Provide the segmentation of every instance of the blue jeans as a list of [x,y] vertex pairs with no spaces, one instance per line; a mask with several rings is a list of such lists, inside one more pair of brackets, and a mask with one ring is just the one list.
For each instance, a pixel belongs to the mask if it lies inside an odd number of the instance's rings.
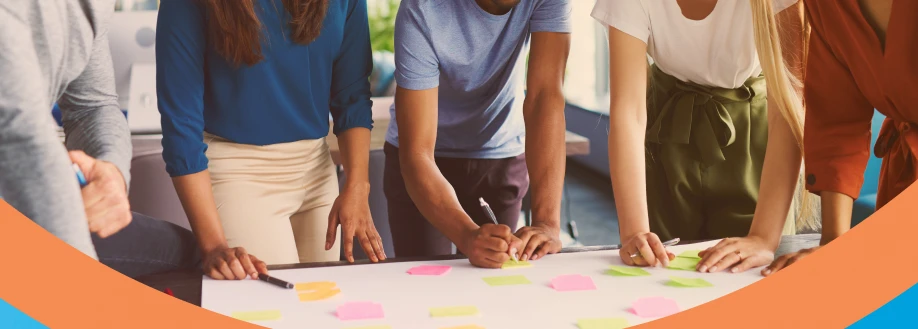
[[104,239],[92,233],[92,240],[98,255],[99,261],[124,275],[132,278],[169,271],[194,269],[200,266],[200,256],[195,238],[192,232],[184,228],[168,222],[151,218],[141,214],[133,213],[133,219],[130,224],[115,234]]

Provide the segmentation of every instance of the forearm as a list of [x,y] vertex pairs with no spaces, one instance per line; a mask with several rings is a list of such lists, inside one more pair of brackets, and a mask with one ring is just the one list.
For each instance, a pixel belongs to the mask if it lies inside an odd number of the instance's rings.
[[112,163],[121,171],[125,181],[125,186],[129,188],[130,178],[130,167],[132,156],[132,149],[131,134],[124,115],[116,104],[95,108],[71,108],[67,110],[67,118],[64,122],[67,150],[81,150],[91,157]]
[[849,230],[851,225],[851,217],[853,209],[853,199],[847,195],[835,192],[824,191],[820,193],[821,197],[822,217],[822,237],[819,245],[824,245],[832,241]]
[[[647,204],[647,196],[644,148],[644,128],[646,124],[646,115],[635,116],[616,114],[625,112],[613,108],[611,113],[615,114],[610,120],[609,146],[608,151],[610,162],[610,174],[620,226],[620,236],[624,239],[638,233],[650,231]],[[656,159],[653,161],[662,161],[662,159]]]
[[346,177],[345,190],[350,190],[352,189],[367,192],[369,191],[368,164],[369,158],[370,130],[362,127],[358,127],[349,129],[338,135],[338,140],[341,157]]
[[531,179],[531,188],[533,219],[532,225],[560,230],[560,210],[566,163],[566,152],[565,135],[566,125],[564,111],[565,102],[560,90],[553,92],[534,93],[527,96],[524,102],[524,110],[526,131],[535,133],[527,134],[526,153],[526,159],[529,175]]
[[227,247],[227,244],[217,210],[212,190],[209,170],[182,176],[173,177],[173,183],[200,247],[204,254],[216,249]]
[[462,208],[452,187],[439,171],[432,155],[413,153],[407,150],[400,150],[400,158],[401,170],[407,190],[412,200],[423,216],[435,227],[457,245],[464,234],[479,228]]
[[76,149],[84,151],[89,156],[112,163],[119,169],[124,178],[126,189],[130,185],[130,166],[132,155],[131,135],[125,116],[119,107],[107,34],[98,35],[93,45],[93,50],[90,60],[78,78],[70,83],[65,92],[58,101],[61,109],[62,120],[67,138],[66,142],[68,149]]
[[770,117],[768,140],[759,189],[759,197],[748,236],[763,238],[772,249],[776,249],[780,241],[782,230],[787,220],[794,220],[795,216],[788,218],[801,168],[802,154],[790,128],[785,120],[777,115]]

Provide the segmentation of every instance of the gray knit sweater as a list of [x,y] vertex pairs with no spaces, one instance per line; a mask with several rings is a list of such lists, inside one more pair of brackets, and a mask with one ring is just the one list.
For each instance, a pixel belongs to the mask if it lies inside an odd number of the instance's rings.
[[[82,150],[91,156],[116,164],[129,184],[131,152],[130,132],[123,114],[119,109],[107,36],[108,21],[114,9],[114,0],[15,0],[0,2],[0,195],[11,205],[54,235],[90,256],[95,257],[79,187],[65,149]],[[66,149],[59,139],[55,122],[50,114],[54,102],[60,104],[66,136]]]

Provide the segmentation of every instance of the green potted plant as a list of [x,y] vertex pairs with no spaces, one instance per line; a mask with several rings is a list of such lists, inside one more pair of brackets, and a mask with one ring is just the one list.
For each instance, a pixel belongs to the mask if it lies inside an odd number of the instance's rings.
[[370,78],[371,88],[373,96],[390,96],[394,94],[395,85],[394,80],[394,73],[395,69],[394,58],[394,34],[396,17],[398,9],[401,0],[372,0],[368,9],[371,47],[373,51],[374,68]]

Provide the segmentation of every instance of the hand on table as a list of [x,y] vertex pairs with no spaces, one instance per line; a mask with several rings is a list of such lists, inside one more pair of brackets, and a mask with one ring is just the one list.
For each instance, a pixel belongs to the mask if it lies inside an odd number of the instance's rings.
[[737,238],[729,238],[721,240],[718,244],[699,253],[702,258],[697,267],[698,272],[715,272],[728,269],[733,273],[737,273],[745,271],[751,268],[767,265],[774,260],[774,249],[763,238],[752,236]]
[[811,248],[805,249],[792,253],[783,255],[777,259],[770,265],[764,269],[763,268],[762,275],[767,276],[772,274],[777,271],[787,267],[806,256],[816,251],[820,248],[819,246]]
[[253,279],[257,279],[259,273],[268,273],[266,264],[253,255],[248,254],[244,248],[240,247],[232,248],[222,247],[205,253],[203,260],[203,270],[205,274],[216,280],[241,280],[250,277]]
[[469,258],[470,263],[478,267],[491,268],[500,268],[507,260],[511,259],[510,253],[518,254],[518,250],[522,244],[519,238],[513,235],[510,228],[504,225],[485,224],[467,234],[463,239],[460,246],[460,250]]
[[[667,250],[657,235],[651,232],[643,232],[623,239],[622,248],[619,250],[621,258],[626,265],[635,266],[655,266],[660,263],[663,267],[668,266],[670,260],[674,259],[675,255]],[[637,254],[637,257],[632,258],[631,254]]]
[[337,228],[340,223],[342,230],[342,242],[347,260],[352,263],[354,262],[353,252],[354,236],[358,239],[364,251],[372,262],[377,262],[386,258],[383,244],[372,219],[368,203],[368,190],[360,191],[353,189],[346,189],[336,199],[329,215],[325,249],[330,250],[334,244],[337,234]]
[[81,151],[69,151],[69,156],[72,162],[78,166],[86,178],[87,185],[82,188],[81,192],[90,232],[96,233],[100,238],[106,238],[126,227],[132,219],[124,177],[116,166],[108,162],[94,159]]
[[521,256],[518,256],[520,260],[525,261],[530,259],[535,260],[539,259],[548,254],[558,253],[562,247],[559,235],[561,230],[554,228],[550,228],[537,225],[532,226],[527,226],[520,229],[516,232],[515,236],[519,238],[521,242],[522,250]]

